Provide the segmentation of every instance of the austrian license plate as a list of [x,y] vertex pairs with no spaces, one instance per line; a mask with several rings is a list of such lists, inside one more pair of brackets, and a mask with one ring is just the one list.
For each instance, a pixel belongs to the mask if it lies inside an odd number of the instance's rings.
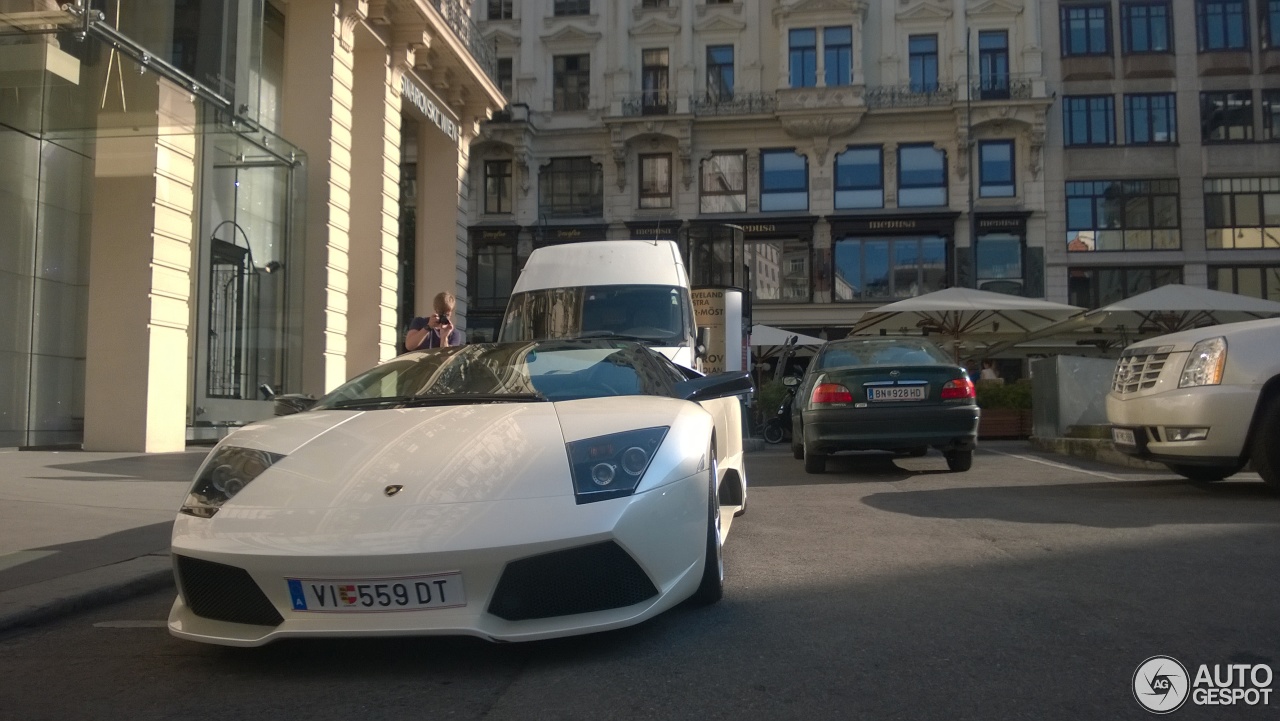
[[914,401],[925,400],[927,393],[927,386],[920,385],[916,386],[867,387],[868,401]]
[[422,576],[346,580],[299,578],[286,578],[294,611],[312,612],[380,612],[431,609],[458,607],[466,604],[461,572],[449,572]]
[[1114,444],[1136,446],[1135,432],[1131,429],[1121,428],[1112,428],[1112,435]]

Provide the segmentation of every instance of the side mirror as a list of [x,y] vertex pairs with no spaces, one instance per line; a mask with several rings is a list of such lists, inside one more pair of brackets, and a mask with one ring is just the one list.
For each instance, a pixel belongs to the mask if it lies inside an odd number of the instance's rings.
[[742,371],[730,371],[690,379],[676,384],[676,390],[679,396],[687,400],[697,402],[719,398],[740,395],[754,390],[749,373]]
[[696,333],[695,357],[700,359],[705,358],[708,353],[710,340],[710,327],[698,327]]
[[286,394],[274,396],[274,416],[285,416],[309,410],[317,403],[318,399],[309,394]]
[[791,387],[795,387],[799,385],[801,378],[794,376],[785,376],[782,380],[784,386]]

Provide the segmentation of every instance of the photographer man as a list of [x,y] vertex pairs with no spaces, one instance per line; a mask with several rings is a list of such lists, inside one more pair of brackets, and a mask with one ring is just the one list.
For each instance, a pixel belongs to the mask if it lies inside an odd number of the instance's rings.
[[406,351],[440,347],[448,347],[461,345],[465,342],[461,331],[454,327],[451,317],[456,305],[456,298],[451,292],[441,292],[435,296],[433,302],[434,314],[428,317],[414,317],[405,336],[405,347]]

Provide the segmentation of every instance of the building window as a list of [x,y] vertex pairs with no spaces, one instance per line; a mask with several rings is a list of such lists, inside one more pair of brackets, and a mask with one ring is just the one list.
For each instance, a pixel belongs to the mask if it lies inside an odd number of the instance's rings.
[[492,160],[484,162],[485,184],[485,207],[484,212],[488,214],[501,213],[511,213],[512,164],[511,160]]
[[1275,48],[1280,47],[1280,0],[1265,0],[1262,7],[1263,41],[1268,48]]
[[668,109],[669,57],[669,50],[664,49],[647,49],[642,51],[642,114],[666,114]]
[[1110,55],[1109,32],[1109,5],[1070,5],[1061,7],[1060,21],[1062,53],[1063,57],[1099,55]]
[[716,153],[702,162],[700,196],[700,213],[715,213],[746,212],[745,153]]
[[978,33],[979,63],[980,99],[1006,99],[1010,97],[1010,71],[1008,45],[1008,35],[1006,31],[982,31]]
[[991,140],[978,142],[979,164],[979,197],[1015,197],[1014,150],[1014,142],[1010,140]]
[[746,263],[751,269],[752,281],[752,301],[773,302],[808,302],[811,296],[810,267],[810,244],[803,240],[753,240],[745,243]]
[[1199,52],[1247,50],[1248,46],[1248,28],[1246,4],[1245,0],[1197,0],[1197,32]]
[[1202,142],[1231,142],[1252,141],[1254,137],[1252,91],[1245,90],[1232,92],[1201,92]]
[[790,149],[785,150],[766,150],[761,152],[761,176],[760,207],[761,211],[804,210],[808,209],[808,189],[807,158]]
[[642,0],[642,8],[665,8],[669,6],[669,0]]
[[845,238],[836,241],[834,251],[835,276],[833,280],[833,300],[838,301],[874,301],[912,297],[943,289],[947,280],[947,239],[937,236],[891,238]]
[[1175,179],[1158,180],[1076,181],[1066,183],[1067,220],[1067,250],[1073,252],[1139,250],[1176,250],[1181,248],[1179,201],[1179,182]]
[[884,204],[883,171],[883,150],[879,145],[866,147],[851,147],[835,156],[835,208],[840,209],[882,208]]
[[672,208],[672,187],[671,174],[672,160],[670,154],[651,154],[639,156],[639,187],[640,191],[639,208]]
[[1280,248],[1280,177],[1262,178],[1234,178],[1208,179],[1204,180],[1206,247],[1213,249]]
[[1114,103],[1114,96],[1105,95],[1101,96],[1064,96],[1064,145],[1069,146],[1110,145],[1115,144]]
[[707,89],[708,99],[713,102],[725,101],[733,99],[734,85],[734,47],[731,45],[707,46]]
[[1280,301],[1280,266],[1213,266],[1209,268],[1208,288],[1266,300]]
[[501,308],[505,306],[514,285],[516,249],[512,243],[489,243],[475,246],[474,261],[472,268],[474,294],[471,299],[473,305],[478,307]]
[[1263,90],[1261,94],[1262,100],[1263,122],[1263,140],[1280,140],[1280,90]]
[[1174,94],[1130,94],[1124,96],[1126,144],[1134,145],[1177,143],[1175,98]]
[[975,251],[976,276],[981,290],[982,281],[1004,281],[1015,280],[1019,281],[1023,279],[1023,238],[1017,235],[1006,233],[987,233],[978,236]]
[[823,36],[825,85],[830,87],[851,85],[852,53],[852,32],[849,26],[825,28]]
[[1177,267],[1128,267],[1124,268],[1072,268],[1069,272],[1068,303],[1085,308],[1098,308],[1165,285],[1182,282],[1182,270]]
[[603,215],[603,178],[601,166],[592,162],[589,157],[555,158],[541,168],[539,181],[540,199],[540,213],[549,216],[568,216],[591,217]]
[[1121,5],[1122,23],[1122,46],[1124,54],[1159,53],[1171,52],[1171,41],[1170,8],[1167,2],[1144,2],[1140,3],[1126,3]]
[[930,145],[899,145],[898,150],[898,207],[946,206],[948,201],[947,197],[946,162],[945,152]]
[[816,65],[817,55],[816,40],[817,34],[814,28],[806,29],[792,29],[789,33],[789,59],[790,87],[795,88],[816,86]]
[[586,15],[590,14],[590,0],[554,0],[554,5],[553,9],[554,15],[558,17],[565,16]]
[[936,35],[915,35],[909,37],[909,60],[910,88],[912,92],[919,93],[935,92],[938,87],[938,41]]
[[512,99],[513,91],[513,58],[498,58],[496,67],[497,81],[500,90],[508,100]]
[[553,109],[557,111],[575,111],[587,109],[589,105],[590,89],[590,57],[587,53],[580,55],[562,55],[554,57],[553,90]]
[[488,0],[487,15],[487,20],[504,20],[513,18],[513,0]]

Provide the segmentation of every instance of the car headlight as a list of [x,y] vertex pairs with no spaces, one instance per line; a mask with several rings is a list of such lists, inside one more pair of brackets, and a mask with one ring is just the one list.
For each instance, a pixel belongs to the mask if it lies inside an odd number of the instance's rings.
[[211,518],[222,505],[273,464],[285,456],[281,454],[233,446],[222,446],[204,464],[181,509],[182,513],[203,518]]
[[670,427],[663,426],[629,431],[572,442],[567,444],[576,503],[582,504],[632,495]]
[[1224,337],[1216,337],[1198,342],[1193,347],[1183,369],[1179,383],[1179,388],[1220,384],[1222,379],[1227,353],[1227,344]]

